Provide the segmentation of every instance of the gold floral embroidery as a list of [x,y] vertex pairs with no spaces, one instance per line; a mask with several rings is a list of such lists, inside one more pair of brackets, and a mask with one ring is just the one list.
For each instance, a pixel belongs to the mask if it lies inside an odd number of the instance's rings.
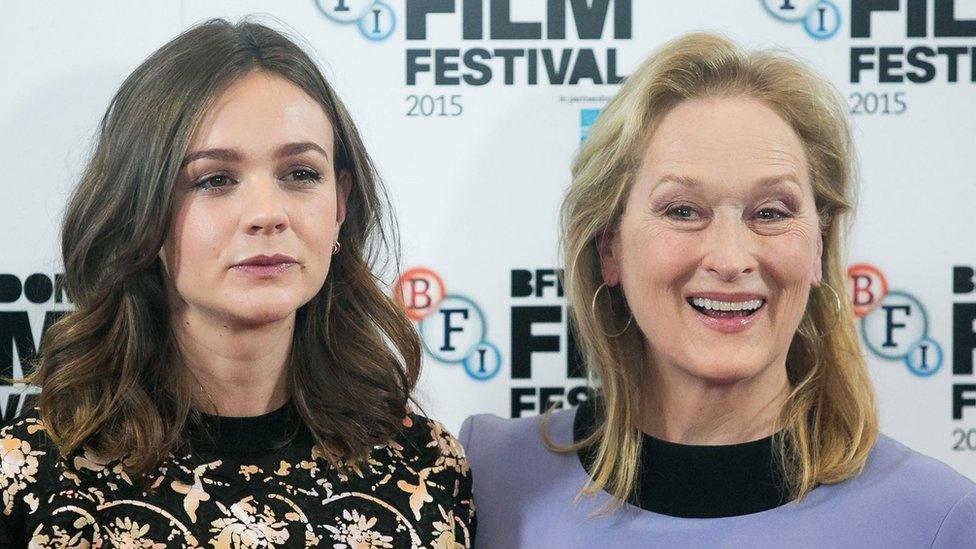
[[276,547],[287,542],[289,538],[286,521],[278,520],[270,506],[263,505],[260,514],[253,500],[253,496],[249,496],[230,506],[229,510],[221,503],[217,501],[217,505],[223,513],[232,515],[229,517],[212,520],[210,532],[217,534],[210,544],[219,549],[229,548]]
[[56,525],[52,529],[51,535],[37,533],[30,539],[29,549],[87,549],[91,548],[91,544],[88,540],[83,538],[84,531],[78,531],[73,534]]
[[4,514],[11,515],[18,492],[27,488],[28,484],[36,483],[37,479],[33,476],[38,472],[38,457],[44,455],[43,451],[33,449],[28,441],[7,434],[0,441],[0,488],[3,492]]
[[290,470],[291,464],[283,460],[281,460],[277,471],[275,471],[275,475],[284,476],[288,475]]
[[191,486],[175,479],[171,484],[172,489],[178,493],[185,495],[183,506],[185,511],[193,523],[197,521],[196,512],[200,502],[210,500],[210,495],[204,490],[202,477],[207,470],[216,468],[223,462],[218,461],[197,466],[193,471],[194,482]]
[[247,482],[251,480],[251,475],[255,475],[263,472],[260,468],[254,465],[241,465],[240,467],[239,474],[243,476]]
[[408,483],[406,480],[398,480],[397,485],[401,490],[410,494],[409,501],[410,508],[413,513],[416,520],[421,518],[421,510],[424,504],[432,502],[433,498],[427,489],[427,478],[434,469],[428,468],[424,468],[418,474],[418,482],[416,485]]
[[166,549],[166,545],[143,537],[150,531],[150,524],[141,525],[128,518],[117,518],[113,522],[104,529],[112,546],[121,549]]
[[433,542],[432,549],[453,549],[464,548],[463,544],[456,541],[454,526],[455,518],[453,512],[447,511],[441,505],[437,505],[438,509],[443,520],[435,521],[432,524],[436,537]]
[[355,510],[343,510],[342,519],[335,519],[339,526],[324,526],[332,533],[331,537],[336,543],[331,546],[335,549],[383,549],[392,548],[392,536],[385,535],[372,529],[378,521],[375,517],[368,518]]
[[[390,549],[394,547],[453,549],[470,545],[468,526],[474,517],[466,460],[458,443],[439,423],[409,415],[403,422],[406,430],[395,439],[376,447],[366,461],[337,468],[315,448],[296,449],[246,462],[217,460],[201,465],[200,455],[167,456],[162,466],[150,473],[148,493],[133,485],[126,474],[123,460],[106,460],[88,448],[64,461],[56,453],[44,452],[43,423],[31,417],[0,431],[0,494],[33,538],[18,540],[33,547],[129,547],[134,548],[199,547],[201,543],[220,548],[320,546],[336,549]],[[53,509],[71,509],[85,516],[50,522]],[[39,471],[56,470],[57,474],[37,479]],[[57,482],[55,486],[37,486],[41,482]],[[138,514],[126,513],[134,506],[139,508]]]

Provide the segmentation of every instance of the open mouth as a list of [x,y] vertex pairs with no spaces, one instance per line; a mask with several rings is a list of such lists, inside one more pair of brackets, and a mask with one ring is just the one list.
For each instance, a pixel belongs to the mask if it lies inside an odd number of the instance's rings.
[[685,300],[696,310],[703,315],[713,318],[742,318],[752,316],[766,305],[766,299],[759,299],[736,303],[722,302],[700,298],[692,298],[690,297]]

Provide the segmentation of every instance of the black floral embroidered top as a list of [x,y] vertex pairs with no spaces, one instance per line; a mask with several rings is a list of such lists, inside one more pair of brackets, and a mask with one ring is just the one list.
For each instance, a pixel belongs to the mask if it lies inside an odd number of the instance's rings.
[[333,467],[313,446],[311,437],[289,404],[269,414],[248,418],[205,417],[206,428],[189,434],[193,451],[170,458],[149,476],[152,489],[143,492],[127,475],[120,461],[103,461],[88,448],[66,460],[60,457],[35,409],[0,430],[0,546],[170,548],[175,547],[249,548],[253,547],[410,548],[459,548],[473,545],[475,521],[468,464],[458,441],[437,422],[412,414],[404,418],[404,429],[392,442],[375,448],[367,462],[347,472]]

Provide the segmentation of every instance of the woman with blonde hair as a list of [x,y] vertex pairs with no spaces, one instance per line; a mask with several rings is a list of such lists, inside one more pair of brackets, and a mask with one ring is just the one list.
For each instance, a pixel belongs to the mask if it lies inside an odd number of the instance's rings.
[[976,485],[953,470],[878,433],[875,401],[846,294],[843,249],[855,203],[854,151],[844,105],[833,88],[799,61],[775,52],[748,52],[719,36],[693,33],[667,44],[632,73],[597,121],[573,165],[573,180],[561,210],[566,289],[575,330],[594,384],[591,398],[578,409],[552,412],[541,418],[510,420],[478,415],[467,420],[460,435],[470,457],[479,514],[479,541],[485,547],[961,547],[976,544]]
[[94,153],[67,208],[62,237],[66,293],[77,308],[46,331],[37,370],[28,381],[41,387],[38,406],[0,430],[2,512],[0,516],[0,545],[42,547],[470,547],[475,531],[467,462],[456,440],[437,423],[411,412],[410,396],[421,366],[418,337],[409,320],[385,293],[373,269],[375,258],[392,249],[382,186],[349,113],[309,56],[282,34],[258,23],[211,20],[191,28],[155,52],[124,81],[102,121]]

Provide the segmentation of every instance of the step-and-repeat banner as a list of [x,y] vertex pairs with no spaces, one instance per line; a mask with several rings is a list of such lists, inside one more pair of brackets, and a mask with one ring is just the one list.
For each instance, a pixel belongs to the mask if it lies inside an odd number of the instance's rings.
[[[422,336],[426,366],[417,394],[426,411],[456,431],[466,416],[480,411],[515,417],[538,413],[550,405],[573,406],[587,395],[569,327],[557,249],[557,210],[569,180],[570,161],[604,105],[633,68],[661,43],[689,31],[713,29],[748,46],[789,50],[828,76],[848,101],[859,147],[862,191],[849,256],[848,296],[857,308],[863,348],[878,392],[883,431],[976,479],[976,162],[976,0],[695,0],[346,0],[113,2],[107,0],[5,1],[0,6],[0,68],[6,83],[0,87],[0,375],[18,377],[53,319],[71,308],[62,291],[57,232],[67,197],[89,153],[95,126],[122,79],[151,52],[192,24],[213,17],[239,18],[248,14],[302,39],[351,110],[391,192],[402,235],[402,276],[389,282]],[[29,387],[0,386],[0,411],[6,419],[16,414]]]

